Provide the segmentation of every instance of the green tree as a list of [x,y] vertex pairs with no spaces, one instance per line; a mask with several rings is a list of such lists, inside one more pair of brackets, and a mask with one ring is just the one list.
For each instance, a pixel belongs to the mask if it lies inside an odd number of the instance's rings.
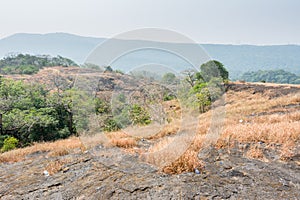
[[106,66],[104,70],[104,72],[113,72],[113,70],[111,66]]
[[205,112],[210,105],[211,105],[211,101],[210,92],[208,87],[208,83],[201,83],[196,85],[191,89],[190,93],[192,94],[192,98],[195,98],[195,101],[193,101],[196,105],[198,108],[200,113],[201,113]]
[[[91,104],[81,96],[75,95],[72,99],[72,93],[67,91],[57,92],[49,92],[41,85],[33,84],[29,85],[20,81],[16,81],[0,78],[0,111],[3,115],[3,130],[4,134],[8,134],[17,138],[23,146],[36,141],[45,141],[54,140],[67,137],[72,134],[76,133],[74,126],[75,122],[73,115],[74,101],[72,100],[81,99],[84,103]],[[65,129],[68,128],[69,132],[67,135]],[[84,113],[85,109],[78,109]],[[82,119],[87,119],[86,117],[82,117]],[[77,122],[80,124],[81,120]]]
[[162,78],[162,82],[166,84],[173,84],[177,83],[177,78],[175,74],[170,72],[166,73],[165,73]]
[[217,78],[221,77],[223,80],[224,81],[228,80],[229,76],[229,74],[228,72],[221,62],[214,60],[212,60],[205,63],[200,66],[201,71],[201,75],[203,78],[205,82],[209,82],[212,78]]

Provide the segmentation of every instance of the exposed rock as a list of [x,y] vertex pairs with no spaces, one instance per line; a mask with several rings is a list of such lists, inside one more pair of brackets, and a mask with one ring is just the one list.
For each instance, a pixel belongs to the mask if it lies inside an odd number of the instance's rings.
[[38,158],[17,163],[0,165],[0,198],[3,199],[279,199],[300,199],[300,166],[293,162],[270,162],[266,163],[262,161],[249,159],[242,156],[242,152],[230,154],[221,150],[211,149],[212,156],[206,160],[206,167],[204,172],[200,174],[192,173],[186,173],[178,175],[169,175],[161,173],[154,167],[140,161],[137,155],[133,154],[126,154],[117,148],[113,148],[95,147],[87,153],[82,153],[66,155],[58,159],[66,162],[60,171],[54,175],[44,176],[43,173],[47,164],[56,160],[52,158]]

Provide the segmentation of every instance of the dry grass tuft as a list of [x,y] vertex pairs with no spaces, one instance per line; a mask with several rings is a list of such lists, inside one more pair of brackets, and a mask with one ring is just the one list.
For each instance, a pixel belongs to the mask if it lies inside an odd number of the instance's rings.
[[262,152],[261,148],[258,147],[260,146],[255,145],[251,145],[249,149],[246,154],[246,157],[256,159],[263,159],[264,157],[263,150]]
[[56,161],[50,161],[45,168],[48,171],[49,175],[53,175],[62,170],[64,164],[65,163],[59,160]]
[[123,148],[132,148],[136,146],[137,146],[137,141],[135,139],[131,138],[115,138],[111,140],[112,145]]
[[156,134],[152,136],[148,137],[148,139],[157,139],[172,135],[176,134],[179,131],[180,127],[180,122],[181,124],[180,120],[175,120],[170,123],[164,126],[163,129]]
[[294,151],[295,146],[296,146],[294,142],[290,141],[288,142],[283,144],[281,148],[280,159],[284,161],[290,160],[295,154]]
[[170,174],[179,174],[185,172],[192,172],[197,168],[198,170],[202,170],[204,165],[200,161],[197,157],[198,153],[192,150],[187,150],[182,156],[170,165],[167,166],[163,168],[163,172]]
[[53,157],[62,156],[70,154],[68,153],[70,152],[66,149],[62,148],[61,149],[57,149],[48,153],[48,156]]
[[170,137],[165,137],[167,138],[163,138],[161,139],[149,148],[148,152],[151,153],[157,152],[160,151],[165,148],[174,141],[174,138]]
[[84,150],[92,148],[100,144],[105,146],[109,146],[110,140],[109,142],[109,138],[105,135],[107,134],[101,133],[96,133],[98,134],[90,135],[84,135],[80,137],[80,139],[84,146],[83,145],[82,151],[86,151]]
[[107,137],[109,138],[109,141],[112,146],[115,146],[123,148],[132,148],[136,146],[137,146],[137,139],[132,137],[121,131],[117,131],[119,132],[113,132],[107,133]]

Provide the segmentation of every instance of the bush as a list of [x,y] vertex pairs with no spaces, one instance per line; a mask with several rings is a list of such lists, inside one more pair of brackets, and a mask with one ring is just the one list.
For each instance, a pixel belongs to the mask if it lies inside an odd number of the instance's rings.
[[15,149],[19,141],[17,141],[19,140],[13,137],[9,137],[5,139],[3,145],[2,149],[0,150],[3,152],[9,151],[10,150]]
[[10,136],[8,135],[0,135],[0,147],[1,149],[4,144],[4,140]]
[[130,114],[130,118],[132,122],[133,125],[147,125],[151,123],[151,117],[147,111],[143,108],[140,106],[136,104],[135,104],[131,107]]
[[176,96],[170,93],[165,93],[163,96],[163,101],[168,101],[172,100],[176,98]]
[[115,120],[113,119],[108,118],[108,119],[105,120],[104,125],[104,126],[103,130],[109,132],[116,131],[120,129],[120,128]]

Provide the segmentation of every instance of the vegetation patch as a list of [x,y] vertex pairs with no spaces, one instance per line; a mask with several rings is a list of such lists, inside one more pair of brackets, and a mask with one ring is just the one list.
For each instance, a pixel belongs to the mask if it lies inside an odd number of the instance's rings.
[[39,56],[35,56],[27,54],[18,54],[14,55],[15,54],[8,56],[0,60],[0,74],[27,74],[27,75],[36,73],[41,69],[45,67],[60,66],[66,66],[64,67],[73,66],[78,66],[75,62],[67,58],[65,58],[61,56],[53,57],[45,55]]

